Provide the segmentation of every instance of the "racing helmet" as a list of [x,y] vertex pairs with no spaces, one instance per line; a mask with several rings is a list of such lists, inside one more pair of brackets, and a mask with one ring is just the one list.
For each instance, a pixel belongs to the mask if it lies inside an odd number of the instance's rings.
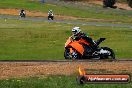
[[74,27],[72,30],[72,34],[75,36],[81,32],[80,27]]
[[52,10],[51,9],[48,11],[52,13]]

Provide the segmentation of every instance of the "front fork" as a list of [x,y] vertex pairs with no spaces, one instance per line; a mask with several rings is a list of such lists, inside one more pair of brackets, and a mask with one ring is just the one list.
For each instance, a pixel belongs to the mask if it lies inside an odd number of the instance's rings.
[[70,49],[70,54],[74,53],[73,52],[73,49],[71,47]]
[[72,57],[73,49],[71,48],[68,49],[70,50],[69,55],[70,59],[74,58]]
[[70,48],[70,58],[73,59],[77,59],[77,55],[78,56],[76,51],[74,50],[72,49],[74,48]]

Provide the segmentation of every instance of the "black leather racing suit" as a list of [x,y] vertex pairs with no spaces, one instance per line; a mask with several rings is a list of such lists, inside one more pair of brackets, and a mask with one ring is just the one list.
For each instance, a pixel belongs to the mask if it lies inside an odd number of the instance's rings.
[[95,50],[97,49],[97,45],[96,44],[91,37],[87,36],[87,34],[82,32],[80,33],[75,36],[74,37],[74,38],[72,39],[77,41],[82,38],[83,39],[90,43],[90,47],[94,50]]

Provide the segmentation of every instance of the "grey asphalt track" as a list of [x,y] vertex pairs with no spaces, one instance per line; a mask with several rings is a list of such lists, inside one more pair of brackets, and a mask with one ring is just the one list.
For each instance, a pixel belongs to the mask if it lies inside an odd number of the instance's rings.
[[95,26],[100,26],[104,27],[102,26],[107,27],[121,27],[128,28],[132,29],[132,24],[119,24],[107,23],[93,22],[81,22],[73,21],[59,20],[52,20],[54,21],[50,20],[50,21],[46,19],[48,18],[38,17],[32,17],[20,18],[19,16],[5,15],[0,15],[0,19],[9,19],[22,20],[28,20],[32,21],[36,22],[34,21],[43,22],[51,22],[60,23],[71,24],[82,25]]
[[102,60],[104,59],[100,60],[88,59],[84,59],[86,60],[0,60],[0,63],[3,62],[1,63],[6,62],[132,62],[132,59],[123,59],[109,60]]

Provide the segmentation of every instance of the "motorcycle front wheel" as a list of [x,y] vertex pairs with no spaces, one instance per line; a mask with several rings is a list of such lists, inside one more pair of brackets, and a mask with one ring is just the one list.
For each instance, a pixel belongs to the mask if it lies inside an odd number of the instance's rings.
[[66,48],[64,52],[64,55],[65,59],[74,59],[72,60],[76,59],[80,59],[81,57],[79,53],[75,50],[74,49],[72,53],[70,53],[70,49],[68,48]]

